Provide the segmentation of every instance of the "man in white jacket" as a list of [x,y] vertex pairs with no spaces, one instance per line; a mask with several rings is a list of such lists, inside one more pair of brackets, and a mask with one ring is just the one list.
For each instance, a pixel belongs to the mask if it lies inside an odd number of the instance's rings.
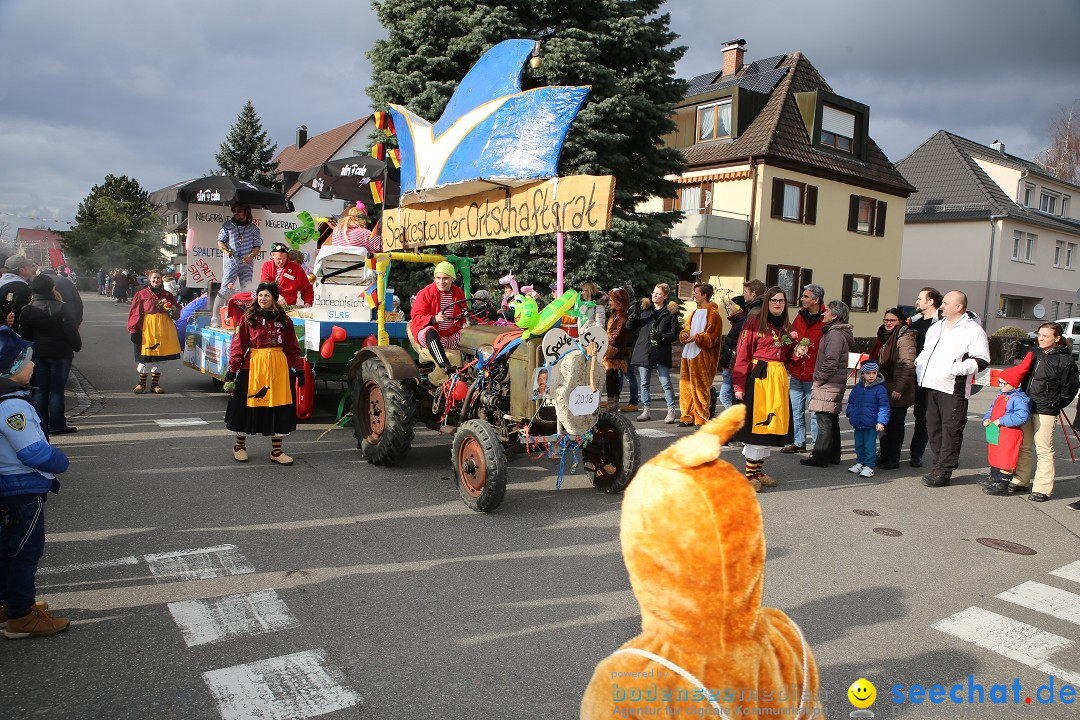
[[967,414],[971,386],[970,377],[986,368],[990,360],[987,336],[982,327],[966,312],[968,296],[958,291],[952,291],[945,294],[942,304],[943,319],[931,326],[927,332],[923,349],[914,362],[919,385],[927,389],[927,403],[926,424],[934,462],[932,470],[923,477],[923,484],[929,487],[949,486],[952,472],[957,468]]

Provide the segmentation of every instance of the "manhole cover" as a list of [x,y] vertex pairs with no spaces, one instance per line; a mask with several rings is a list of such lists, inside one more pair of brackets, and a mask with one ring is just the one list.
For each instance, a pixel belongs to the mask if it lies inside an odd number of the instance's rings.
[[976,542],[990,548],[1004,551],[1015,554],[1024,555],[1032,555],[1037,554],[1035,550],[1026,546],[1015,543],[1009,541],[991,538],[976,538]]
[[863,516],[871,517],[875,517],[879,516],[879,513],[875,511],[867,509],[855,509],[853,512],[858,515]]
[[890,528],[882,527],[875,527],[872,532],[889,537],[897,537],[902,536],[902,532],[898,530]]

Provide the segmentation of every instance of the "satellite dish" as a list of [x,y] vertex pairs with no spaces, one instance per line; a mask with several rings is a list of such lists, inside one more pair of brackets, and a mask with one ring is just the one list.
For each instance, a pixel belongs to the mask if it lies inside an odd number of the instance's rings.
[[1041,319],[1045,316],[1046,312],[1044,305],[1040,304],[1035,305],[1032,309],[1032,314],[1035,319]]

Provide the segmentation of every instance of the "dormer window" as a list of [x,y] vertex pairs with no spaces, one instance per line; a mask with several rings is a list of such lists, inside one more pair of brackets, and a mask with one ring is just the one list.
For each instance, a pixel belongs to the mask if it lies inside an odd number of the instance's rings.
[[697,110],[697,142],[702,142],[731,137],[731,99],[723,101],[707,105],[699,106]]
[[1043,212],[1051,214],[1057,214],[1057,206],[1058,196],[1055,194],[1044,190],[1040,196],[1040,205],[1039,209]]
[[827,105],[823,105],[820,142],[822,146],[828,147],[852,154],[855,134],[856,116],[852,113]]

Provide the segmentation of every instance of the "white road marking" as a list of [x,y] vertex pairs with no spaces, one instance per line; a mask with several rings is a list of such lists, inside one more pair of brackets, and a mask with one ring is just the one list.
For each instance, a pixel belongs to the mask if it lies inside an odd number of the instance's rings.
[[252,636],[294,628],[300,624],[274,590],[269,589],[251,593],[232,595],[211,600],[194,600],[169,603],[168,606],[189,647],[218,642],[226,639]]
[[88,562],[56,567],[39,567],[37,572],[39,575],[50,574],[55,574],[85,570],[138,564],[138,558],[133,556],[114,559]]
[[48,542],[63,542],[104,540],[124,535],[128,535],[152,531],[157,528],[150,527],[148,528],[119,528],[105,529],[93,531],[76,531],[56,533],[47,533],[46,537]]
[[301,652],[207,672],[202,675],[217,703],[223,720],[248,720],[253,717],[268,720],[297,720],[326,714],[354,706],[362,702],[362,698],[346,686],[344,675],[337,669],[328,664],[324,649]]
[[1057,569],[1049,571],[1049,574],[1076,582],[1080,583],[1080,561],[1079,560]]
[[1032,581],[1028,581],[1001,593],[995,597],[1023,607],[1029,608],[1075,624],[1080,625],[1080,596],[1055,587]]
[[254,573],[254,569],[240,553],[235,545],[227,544],[215,547],[185,550],[166,553],[152,554],[144,556],[157,582],[199,580],[234,575]]
[[637,429],[638,434],[646,437],[661,438],[676,437],[675,433],[668,432],[651,428]]
[[1025,623],[976,607],[971,607],[931,625],[933,628],[992,651],[1040,671],[1056,676],[1074,685],[1080,684],[1080,674],[1059,667],[1047,661],[1051,656],[1076,644],[1073,640],[1045,631]]
[[161,427],[174,427],[183,426],[206,425],[210,422],[197,417],[190,417],[191,418],[156,419],[155,423]]

